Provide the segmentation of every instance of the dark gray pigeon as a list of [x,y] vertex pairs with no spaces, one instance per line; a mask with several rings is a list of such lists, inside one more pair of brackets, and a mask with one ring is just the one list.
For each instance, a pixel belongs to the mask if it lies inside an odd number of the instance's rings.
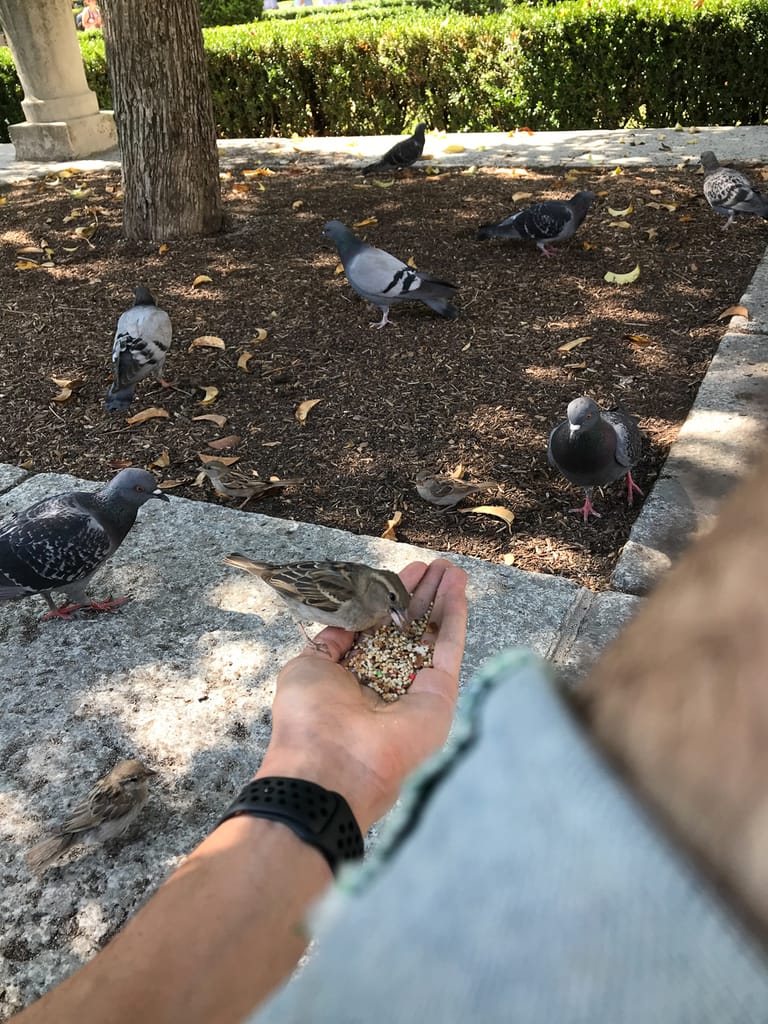
[[704,196],[714,211],[728,218],[723,228],[724,231],[732,224],[737,214],[756,215],[768,220],[768,201],[751,184],[747,177],[737,170],[721,166],[713,151],[704,151],[700,158],[705,173],[703,185]]
[[107,411],[123,410],[129,406],[134,396],[136,385],[150,375],[162,382],[162,373],[166,356],[171,345],[172,327],[168,314],[157,306],[151,293],[144,286],[138,286],[134,293],[134,304],[119,317],[112,352],[114,380],[105,401]]
[[410,301],[422,302],[446,319],[454,319],[459,314],[450,301],[457,290],[456,286],[416,270],[389,253],[362,242],[340,221],[334,220],[325,224],[322,231],[323,236],[332,240],[336,246],[349,284],[359,295],[382,310],[382,320],[372,325],[380,329],[389,323],[388,308],[395,303]]
[[[67,618],[86,603],[85,589],[92,575],[117,549],[135,522],[138,509],[149,499],[169,500],[150,473],[136,468],[127,468],[118,473],[109,483],[95,492],[69,492],[48,497],[0,522],[0,602],[40,594],[51,609],[44,618]],[[87,607],[98,611],[109,610],[125,602],[126,598],[101,602],[91,601]],[[50,595],[53,590],[63,592],[72,604],[56,605]]]
[[409,166],[416,162],[422,154],[425,143],[425,123],[419,123],[411,136],[397,143],[388,150],[381,159],[363,168],[361,174],[366,175],[374,172],[394,170],[398,170]]
[[600,517],[591,504],[592,489],[596,486],[603,486],[627,476],[627,504],[632,505],[634,492],[643,493],[632,478],[631,470],[640,459],[642,440],[637,418],[620,408],[605,412],[589,397],[580,397],[571,401],[567,408],[567,418],[556,425],[549,436],[548,449],[549,464],[556,468],[571,482],[585,488],[586,500],[581,508],[572,510],[583,514],[585,523],[591,514]]
[[567,201],[553,200],[540,202],[520,211],[497,223],[480,226],[477,239],[484,240],[496,237],[514,240],[533,240],[543,254],[549,256],[556,255],[557,251],[551,248],[548,243],[566,241],[572,237],[584,219],[596,196],[592,191],[581,191]]

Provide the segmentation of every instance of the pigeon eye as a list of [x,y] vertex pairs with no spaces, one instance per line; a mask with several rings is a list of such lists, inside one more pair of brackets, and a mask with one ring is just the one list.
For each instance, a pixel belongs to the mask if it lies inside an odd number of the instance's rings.
[[143,492],[144,488],[140,485],[136,485],[134,489],[138,492]]

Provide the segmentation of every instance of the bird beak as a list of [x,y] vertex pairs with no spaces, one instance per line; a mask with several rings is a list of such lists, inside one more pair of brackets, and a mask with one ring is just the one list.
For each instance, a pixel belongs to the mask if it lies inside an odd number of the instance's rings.
[[151,769],[145,767],[145,775],[146,777],[155,776],[158,774],[156,770]]
[[572,437],[579,432],[581,424],[569,424],[569,428],[570,436]]
[[157,487],[150,496],[166,502],[170,502],[169,496],[164,492]]
[[408,627],[409,623],[407,611],[404,611],[398,607],[390,611],[390,615],[394,623],[400,631],[405,631]]

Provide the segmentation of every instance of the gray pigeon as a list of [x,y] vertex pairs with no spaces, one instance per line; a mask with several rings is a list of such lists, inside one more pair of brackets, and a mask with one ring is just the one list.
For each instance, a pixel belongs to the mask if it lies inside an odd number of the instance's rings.
[[394,170],[398,170],[409,166],[416,162],[422,154],[425,143],[425,123],[419,123],[411,136],[397,143],[388,150],[381,159],[363,168],[361,174],[366,175],[374,172]]
[[768,220],[768,201],[751,184],[745,175],[734,169],[721,166],[713,151],[704,151],[700,158],[705,173],[703,187],[705,197],[712,208],[716,212],[728,218],[723,228],[724,231],[732,224],[737,214],[756,215]]
[[547,243],[565,241],[571,238],[581,224],[596,197],[592,191],[581,191],[566,201],[553,200],[540,202],[520,211],[497,223],[480,226],[477,238],[481,240],[497,237],[514,240],[533,240],[544,255],[550,256],[558,254]]
[[[40,594],[51,609],[44,618],[67,618],[86,603],[85,589],[93,574],[116,551],[135,522],[139,507],[152,498],[170,501],[151,474],[139,468],[127,468],[118,473],[110,482],[95,492],[69,492],[48,497],[0,522],[0,602]],[[91,601],[87,608],[98,611],[110,610],[126,601]],[[51,596],[53,590],[63,592],[72,604],[56,605]]]
[[632,478],[631,470],[641,457],[642,440],[637,418],[620,408],[605,412],[589,397],[580,397],[571,401],[567,408],[567,418],[556,425],[550,435],[548,445],[549,464],[556,468],[571,482],[585,488],[586,500],[581,508],[572,510],[583,514],[586,523],[590,514],[601,517],[592,507],[591,496],[594,487],[606,485],[627,476],[627,504],[632,505],[634,492],[643,493]]
[[114,380],[105,401],[107,411],[123,410],[129,406],[134,396],[136,385],[150,375],[162,382],[162,373],[166,357],[172,342],[172,328],[170,318],[166,312],[158,307],[152,294],[144,286],[137,286],[134,292],[134,304],[119,317],[112,352]]
[[325,224],[322,231],[323,236],[332,240],[336,246],[348,281],[353,290],[382,311],[382,320],[370,325],[381,329],[389,322],[388,313],[389,307],[396,303],[408,301],[420,301],[446,319],[455,319],[458,313],[449,300],[453,297],[457,290],[456,286],[414,269],[386,251],[373,247],[357,239],[347,227],[339,221],[335,220]]

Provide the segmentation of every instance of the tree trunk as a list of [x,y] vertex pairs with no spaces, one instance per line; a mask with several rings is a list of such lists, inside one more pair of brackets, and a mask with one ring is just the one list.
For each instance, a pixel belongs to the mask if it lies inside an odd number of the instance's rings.
[[221,228],[222,218],[214,117],[197,0],[102,0],[104,33],[123,168],[123,214],[125,235],[129,238],[163,240],[216,233]]

